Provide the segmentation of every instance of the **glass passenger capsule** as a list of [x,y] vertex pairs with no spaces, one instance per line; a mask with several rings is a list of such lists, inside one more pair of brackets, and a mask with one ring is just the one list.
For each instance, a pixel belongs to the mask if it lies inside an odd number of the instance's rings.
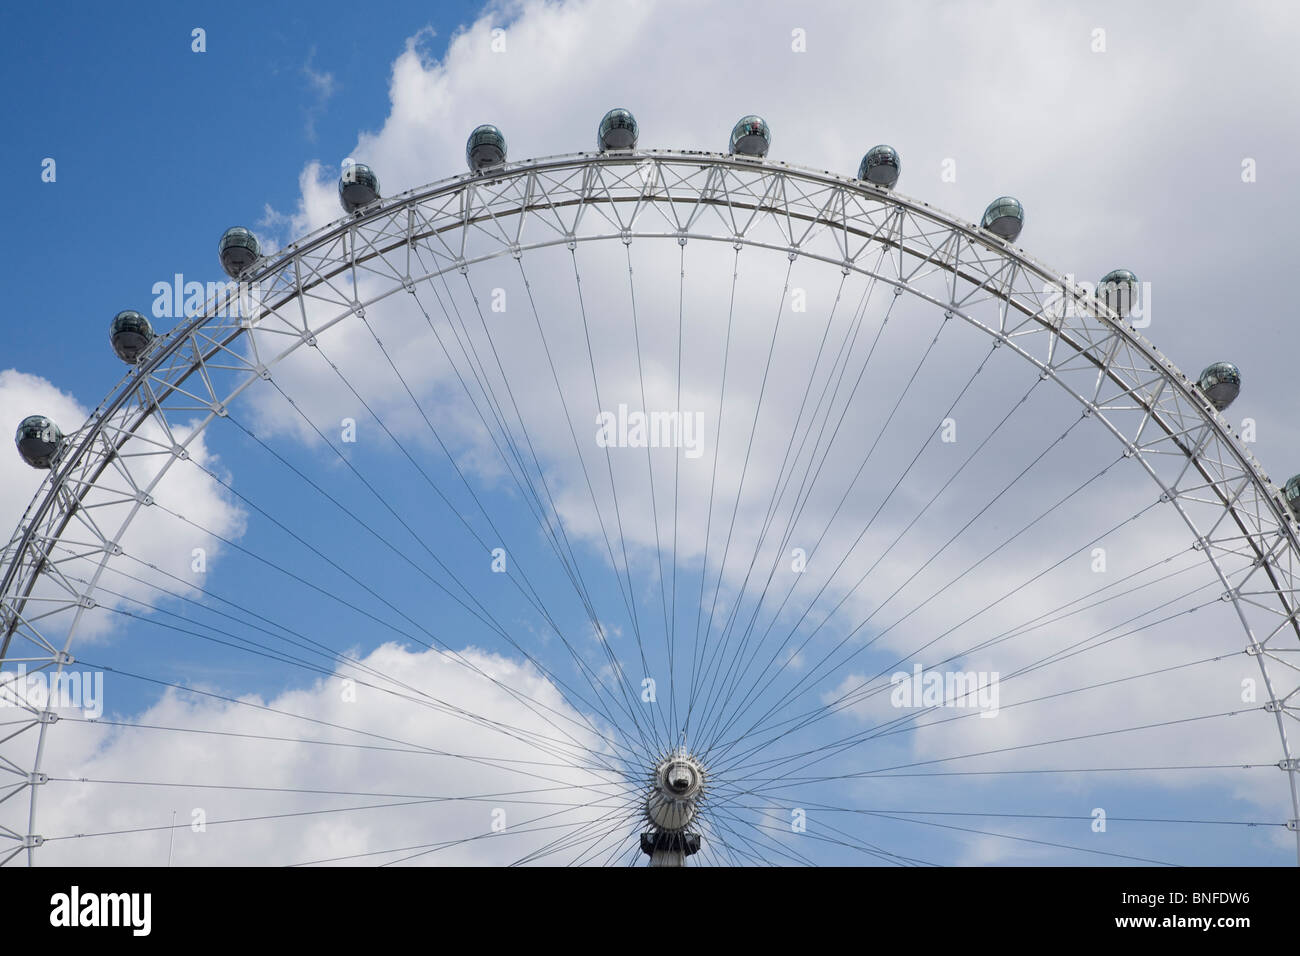
[[606,113],[599,124],[597,141],[599,151],[612,150],[634,149],[637,144],[639,131],[637,123],[631,112],[622,108],[615,108]]
[[1236,366],[1227,362],[1217,362],[1207,367],[1201,374],[1198,381],[1198,386],[1218,411],[1224,411],[1239,394],[1241,382],[1240,372]]
[[485,124],[475,128],[469,136],[466,146],[466,159],[469,169],[474,172],[504,163],[507,155],[506,141],[501,131],[493,125]]
[[1286,482],[1283,493],[1287,503],[1295,514],[1300,518],[1300,475],[1295,475]]
[[238,278],[243,272],[260,258],[260,244],[251,231],[242,227],[232,227],[224,232],[219,243],[219,256],[224,271],[232,278]]
[[20,455],[27,464],[36,469],[50,469],[63,443],[64,437],[52,420],[40,415],[32,415],[22,420],[18,427],[15,438],[15,444]]
[[368,166],[360,163],[349,163],[344,166],[339,183],[339,200],[345,212],[353,213],[380,198],[379,183],[376,173]]
[[1140,288],[1139,280],[1132,271],[1125,269],[1116,269],[1109,272],[1098,281],[1097,297],[1105,305],[1122,317],[1128,317],[1138,299]]
[[142,313],[132,310],[124,310],[116,315],[111,323],[110,338],[113,349],[120,359],[130,365],[135,365],[139,357],[154,339],[154,333],[150,322]]
[[1024,223],[1024,212],[1021,203],[1013,197],[1003,196],[994,200],[986,209],[980,223],[981,227],[1009,242],[1014,242],[1020,233]]
[[895,185],[901,172],[901,165],[899,157],[893,147],[881,144],[871,148],[863,157],[858,172],[858,178],[889,189]]
[[768,124],[758,115],[748,115],[741,118],[735,125],[731,134],[729,144],[729,153],[760,158],[765,157],[770,147],[771,136]]

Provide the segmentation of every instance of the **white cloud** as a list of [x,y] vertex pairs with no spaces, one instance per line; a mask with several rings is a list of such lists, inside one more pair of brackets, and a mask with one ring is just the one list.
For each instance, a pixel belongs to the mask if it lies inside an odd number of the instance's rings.
[[[181,595],[192,595],[204,578],[194,572],[195,549],[201,549],[205,560],[215,562],[226,548],[216,537],[235,539],[243,532],[246,516],[229,494],[200,467],[230,481],[218,458],[209,452],[202,434],[189,443],[190,461],[177,463],[151,492],[159,507],[144,507],[119,538],[119,531],[133,504],[125,498],[132,491],[122,472],[131,474],[136,488],[149,488],[167,456],[153,455],[123,458],[109,468],[60,539],[62,586],[43,576],[26,609],[27,617],[42,616],[37,627],[55,647],[63,647],[73,610],[50,615],[51,601],[67,600],[70,592],[85,593],[98,562],[98,555],[76,557],[99,545],[95,532],[83,522],[90,521],[108,540],[117,540],[124,553],[109,562],[110,571],[101,578],[96,608],[85,614],[77,630],[77,641],[96,641],[122,628],[124,622],[110,611],[118,608],[140,613],[146,605],[165,603],[159,587]],[[31,414],[47,415],[72,439],[90,413],[71,396],[40,377],[8,369],[0,372],[0,420],[16,422]],[[16,528],[50,472],[30,468],[16,453],[0,455],[0,485],[6,490],[0,501],[0,525]],[[138,430],[134,453],[169,446],[158,424],[150,421]],[[194,426],[175,423],[172,430],[178,442],[188,439]],[[192,526],[161,510],[165,507],[184,515]]]
[[[1010,191],[1027,203],[1026,247],[1086,279],[1123,264],[1154,283],[1159,309],[1149,333],[1190,371],[1225,356],[1244,366],[1247,389],[1233,413],[1256,416],[1266,459],[1295,443],[1286,400],[1285,349],[1271,349],[1284,269],[1267,259],[1297,213],[1294,190],[1238,181],[1238,154],[1256,155],[1280,182],[1296,154],[1295,131],[1257,118],[1294,113],[1296,89],[1282,74],[1269,79],[1275,44],[1244,15],[1224,20],[1207,7],[1189,14],[1174,39],[1160,10],[1116,5],[1082,13],[1030,10],[1021,5],[868,7],[752,5],[743,19],[723,5],[571,2],[494,8],[454,37],[442,59],[432,57],[430,33],[413,36],[392,66],[390,115],[376,132],[360,134],[351,157],[375,166],[386,196],[461,172],[465,135],[482,121],[502,127],[513,159],[590,149],[600,114],[618,104],[636,112],[644,146],[722,149],[733,120],[756,110],[774,127],[773,159],[851,173],[868,146],[889,141],[903,154],[901,190],[974,221],[990,198]],[[747,492],[736,519],[735,553],[753,554],[774,486],[839,274],[795,273],[811,292],[807,316],[783,319],[776,378],[762,382],[784,259],[746,251],[724,426],[717,433],[719,500],[728,506],[744,479]],[[830,514],[938,317],[902,304],[790,547],[830,527],[782,624],[791,626],[835,559],[848,549],[986,343],[964,329],[946,335],[926,371],[930,404],[904,408],[842,515]],[[1048,740],[1065,729],[1118,727],[1239,706],[1240,661],[1230,661],[1064,698],[1056,708],[1012,707],[996,720],[965,720],[901,738],[907,761]],[[569,530],[598,550],[602,533],[512,261],[474,268],[477,294],[502,287],[511,304],[495,337]],[[510,483],[453,370],[427,325],[450,329],[430,289],[419,302],[397,295],[368,316],[459,462],[486,484],[508,488]],[[1066,546],[1147,503],[1154,487],[1128,472],[1087,492],[1038,533],[1051,548],[1013,550],[881,639],[880,646],[903,654],[950,627],[995,590],[1027,578]],[[881,604],[1010,473],[1008,461],[1027,462],[1075,413],[1058,395],[1040,401],[932,511],[838,619],[860,620]],[[1003,705],[1240,647],[1226,605],[1196,616],[1195,631],[1178,621],[1006,686]],[[1048,462],[879,617],[885,625],[1118,452],[1094,431]],[[1271,755],[1269,732],[1252,716],[1146,736],[1104,737],[1051,751],[1062,764],[1238,762]],[[731,250],[689,247],[682,405],[715,423]],[[642,405],[638,356],[628,349],[627,276],[622,247],[580,251],[602,406]],[[596,399],[566,251],[526,257],[561,379],[575,400],[579,440],[589,439]],[[321,346],[395,434],[437,457],[431,437],[364,326],[346,321],[321,338]],[[891,542],[954,464],[932,448],[810,615],[816,622]],[[374,424],[311,349],[276,368],[276,380],[326,431],[351,415],[382,444]],[[611,465],[631,507],[623,516],[639,580],[658,588],[657,544],[672,528],[651,518],[644,454],[621,454]],[[402,842],[398,814],[382,822],[315,819],[274,848],[285,855],[337,855]],[[954,653],[1085,593],[1094,581],[1083,572],[1050,579],[933,649]],[[305,165],[294,212],[268,210],[262,225],[291,241],[339,218],[334,159]],[[683,559],[703,554],[714,454],[674,469],[671,455],[655,455],[657,494],[680,477]],[[1007,673],[1122,618],[1111,606],[1025,640],[963,657],[963,666]],[[676,329],[678,251],[633,246],[645,327]],[[348,764],[348,755],[320,765],[307,759],[272,765],[279,786],[380,778],[392,791],[427,792],[405,769]],[[149,768],[189,743],[177,734],[155,755],[132,733],[68,750],[69,766]],[[961,434],[980,434],[1031,380],[1004,361],[971,397]],[[1215,785],[1255,807],[1282,808],[1281,777],[1163,776],[1148,774],[1147,786]],[[676,406],[676,337],[664,333],[643,343],[646,405]],[[1188,535],[1167,517],[1113,547],[1118,576],[1168,553]],[[246,726],[238,708],[191,707],[167,698],[151,712],[165,720],[225,729]],[[176,766],[233,780],[246,745],[171,755]],[[317,442],[313,431],[269,394],[254,410],[265,431]],[[967,846],[967,863],[1035,859],[1040,853],[980,838]],[[386,666],[441,685],[430,658],[380,648]],[[473,329],[477,320],[462,279],[448,277],[449,310]],[[334,713],[328,689],[284,699],[304,713]],[[871,708],[824,722],[828,739],[883,715]],[[121,822],[166,815],[171,796],[132,816],[125,801],[103,816]],[[747,568],[729,564],[719,609],[726,616]],[[422,821],[411,828],[474,831],[480,816]],[[472,698],[479,712],[511,713],[512,703],[483,688]],[[1012,751],[993,765],[1011,770],[1045,762],[1037,751]],[[749,419],[762,387],[765,416],[748,466]],[[36,393],[58,417],[78,422],[83,414],[54,394]],[[797,652],[798,676],[814,673],[825,644]],[[198,848],[233,863],[254,842]],[[578,452],[599,477],[607,464],[594,443]],[[459,738],[460,728],[437,721],[424,739]],[[492,52],[490,29],[506,25],[507,53]],[[495,853],[473,844],[460,859],[497,862]],[[756,564],[761,579],[777,556],[771,539]],[[1088,48],[1096,25],[1107,28],[1107,53]],[[792,28],[806,30],[808,53],[790,51]],[[1236,214],[1252,218],[1252,242],[1240,242]],[[1174,584],[1129,600],[1134,613]],[[1202,277],[1251,275],[1249,283],[1205,283]],[[375,710],[376,728],[411,716]],[[613,514],[604,479],[596,487],[607,520]],[[52,810],[71,818],[90,809],[69,802]],[[832,344],[848,326],[848,305],[832,327]],[[945,159],[956,162],[956,182],[940,179]],[[1226,59],[1252,69],[1203,69]]]
[[[43,835],[51,836],[157,827],[156,831],[50,841],[42,851],[41,863],[111,864],[124,860],[162,866],[172,852],[176,865],[280,865],[362,855],[349,863],[372,865],[414,856],[417,864],[509,863],[553,839],[580,835],[584,824],[610,831],[605,853],[635,830],[635,791],[608,769],[607,746],[548,682],[531,669],[493,655],[467,649],[460,660],[385,644],[359,660],[362,666],[386,678],[364,677],[354,667],[265,701],[250,694],[236,703],[171,691],[138,718],[139,725],[187,728],[188,733],[86,724],[65,725],[52,739],[46,765],[51,776],[126,781],[118,784],[52,781],[41,793]],[[491,717],[491,727],[383,691],[400,685],[419,689],[417,699]],[[579,859],[595,840],[542,858],[552,866]],[[347,674],[363,681],[350,701],[343,682]],[[319,815],[303,811],[374,806]],[[256,822],[220,823],[258,816],[276,817]],[[207,831],[193,830],[200,811]],[[173,810],[179,825],[171,845]],[[303,789],[347,792],[305,794]]]
[[[1184,46],[1152,43],[1158,13],[1111,10],[1106,54],[1091,53],[1092,19],[1028,14],[1020,7],[876,10],[812,7],[790,14],[761,6],[742,22],[717,8],[572,3],[512,5],[507,54],[492,53],[489,32],[504,16],[487,16],[454,38],[443,60],[434,61],[417,35],[393,66],[391,115],[380,131],[362,135],[353,154],[377,166],[389,195],[460,169],[463,136],[480,121],[502,126],[514,158],[590,149],[588,130],[611,105],[630,106],[640,120],[643,146],[721,147],[734,117],[757,109],[774,127],[774,158],[850,172],[867,146],[886,140],[901,149],[904,171],[900,189],[974,219],[992,196],[1013,191],[1030,209],[1023,242],[1049,260],[1075,261],[1083,278],[1124,261],[1152,280],[1163,307],[1150,331],[1167,349],[1170,336],[1191,344],[1190,371],[1214,357],[1198,350],[1218,335],[1179,303],[1202,250],[1151,244],[1163,228],[1152,213],[1184,195],[1235,195],[1242,185],[1228,168],[1220,185],[1166,155],[1168,125],[1182,120],[1182,157],[1221,149],[1223,129],[1203,122],[1207,109],[1227,124],[1231,94],[1178,68],[1207,22],[1189,29]],[[1232,707],[1241,678],[1234,663],[1126,685],[1066,698],[1044,725],[1024,708],[995,721],[970,721],[916,735],[917,759],[1046,739],[1055,727],[1123,727],[1169,717],[1179,700]],[[567,527],[595,544],[602,532],[535,339],[497,337],[553,481]],[[768,488],[774,484],[816,338],[787,318],[777,360],[786,377],[765,384],[765,426],[747,466],[735,551],[747,556],[756,546]],[[747,327],[730,370],[728,404],[742,421],[723,426],[718,485],[725,503],[737,492],[781,272],[775,255],[768,276],[747,272],[738,312]],[[725,327],[728,250],[691,249],[687,267],[703,277],[689,291],[684,407],[716,410],[716,370]],[[931,574],[935,587],[1115,453],[1094,434],[1047,463]],[[593,333],[604,407],[640,402],[637,359],[612,331],[627,309],[621,253],[582,248],[586,300],[602,304]],[[993,465],[975,469],[934,508],[933,521],[874,574],[875,585],[850,600],[845,618],[858,621],[918,567],[981,497],[982,479],[1004,479],[997,451]],[[1109,676],[1137,673],[1171,663],[1167,638],[1141,634],[1108,650],[1007,684],[1023,697],[1055,694]],[[1134,765],[1158,764],[1158,757],[1256,753],[1268,733],[1237,720],[1178,735],[1125,736],[1122,752]],[[924,412],[911,412],[888,434],[881,457],[823,543],[822,555],[841,556],[897,474],[889,465],[929,428]],[[1131,473],[1121,506],[1112,480],[1043,528],[1041,542],[1108,525],[1149,502],[1150,485]],[[931,334],[923,312],[903,308],[867,387],[884,409],[911,369],[905,348]],[[902,654],[961,618],[948,611],[981,606],[991,587],[987,576],[965,583],[881,642]],[[702,554],[712,455],[682,466],[684,558]],[[636,268],[656,297],[641,303],[643,320],[671,323],[676,304],[676,255],[638,249]],[[549,327],[561,380],[580,406],[595,407],[577,319]],[[1046,584],[980,620],[993,635],[1084,592],[1078,577]],[[797,535],[823,527],[862,447],[842,439]],[[900,530],[911,511],[888,509],[821,603],[823,613]],[[574,315],[567,255],[558,253],[532,268],[543,316]],[[309,166],[295,226],[301,234],[337,217],[331,168]],[[675,341],[667,337],[645,348],[647,406],[675,406]],[[622,518],[638,572],[656,581],[655,554],[669,527],[634,508]],[[1000,455],[1046,444],[1069,413],[1059,399],[1037,399],[1038,428],[1021,423]],[[1160,533],[1117,546],[1131,570],[1170,552],[1187,532],[1163,518]],[[975,343],[968,337],[930,361],[929,387],[946,390]],[[643,458],[624,455],[614,465],[624,501],[649,499]],[[977,662],[1007,672],[1039,658],[1044,648],[1021,641],[983,654]],[[970,407],[1004,409],[1025,385],[1000,366],[1008,381],[968,403],[963,422],[986,424]],[[1290,423],[1271,419],[1266,372],[1241,402],[1275,436],[1290,434]],[[993,582],[1017,582],[1043,566],[1032,546],[1001,558]],[[524,292],[507,265],[475,267],[479,292],[498,284],[518,303]],[[1073,617],[1053,645],[1099,631],[1118,619],[1108,610]],[[1214,617],[1197,644],[1208,651],[1240,646],[1227,617]],[[427,395],[446,382],[446,362],[426,351],[414,366]],[[1112,737],[1057,753],[1096,760],[1115,754]],[[825,307],[834,278],[806,276],[814,316]],[[378,390],[386,368],[360,358],[347,372]],[[391,395],[383,416],[421,431],[402,395]],[[389,311],[404,348],[433,348],[415,324],[401,324]],[[439,395],[448,422],[471,416],[456,389]],[[863,37],[883,34],[917,41],[873,44],[870,64],[861,61]],[[1278,806],[1273,786],[1235,788],[1263,805]],[[1239,338],[1234,355],[1244,365],[1271,360]],[[792,54],[787,39],[793,25],[806,29],[809,53]],[[850,414],[873,437],[872,406],[859,400]],[[936,649],[959,649],[977,638],[968,627]],[[926,592],[918,582],[879,626]],[[1041,760],[1034,751],[1009,754],[1009,766]],[[671,457],[658,457],[660,494],[671,470]],[[943,182],[939,173],[949,157],[956,162],[956,182]],[[614,508],[602,481],[597,496],[609,522]],[[925,498],[908,486],[899,496],[917,508]],[[725,583],[738,588],[744,566],[729,568]],[[757,565],[761,574],[775,556],[771,540]],[[1248,47],[1256,41],[1236,35],[1216,42]],[[1191,660],[1193,647],[1183,641],[1174,661]],[[1064,116],[1089,117],[1073,135]],[[595,452],[587,466],[603,475]],[[343,351],[360,356],[355,339]]]

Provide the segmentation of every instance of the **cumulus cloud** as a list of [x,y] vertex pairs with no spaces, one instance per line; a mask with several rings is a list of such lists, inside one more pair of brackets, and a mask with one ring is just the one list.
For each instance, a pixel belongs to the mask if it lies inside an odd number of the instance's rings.
[[[71,723],[53,736],[47,765],[55,778],[72,773],[78,781],[54,780],[41,795],[43,832],[51,837],[43,863],[112,864],[127,860],[158,865],[283,865],[329,861],[340,864],[507,864],[554,840],[557,849],[539,860],[554,866],[627,844],[637,812],[635,789],[613,767],[602,730],[589,729],[547,679],[515,662],[471,649],[455,658],[385,644],[329,677],[265,700],[251,694],[232,700],[171,691],[126,725]],[[419,687],[418,695],[396,693],[402,687]]]
[[[541,603],[574,606],[575,587],[555,569],[576,552],[551,553],[530,507],[556,514],[586,570],[604,570],[595,604],[609,639],[595,642],[577,612],[585,662],[611,692],[641,679],[642,640],[657,647],[667,626],[667,577],[682,618],[713,621],[714,688],[738,695],[699,720],[733,786],[764,788],[774,802],[806,793],[769,775],[880,772],[892,767],[1000,772],[1110,767],[1128,776],[939,778],[968,807],[1067,808],[1085,818],[1099,801],[1147,808],[1176,794],[1238,814],[1286,813],[1283,776],[1156,769],[1168,765],[1268,763],[1277,741],[1263,714],[1198,719],[1243,708],[1243,681],[1254,678],[1239,629],[1205,565],[1124,596],[1127,589],[1196,563],[1149,566],[1188,551],[1190,533],[1166,507],[1096,543],[1093,537],[1153,504],[1157,489],[1129,461],[1068,496],[1121,451],[1092,421],[1044,453],[1079,417],[1075,405],[1045,384],[951,488],[927,505],[962,459],[1034,382],[1032,370],[999,354],[954,412],[959,439],[949,447],[931,437],[989,343],[966,327],[944,327],[914,389],[910,378],[943,318],[908,300],[897,303],[834,270],[721,243],[563,246],[475,266],[373,304],[363,322],[344,321],[276,367],[273,380],[299,407],[261,386],[248,412],[260,436],[289,440],[332,479],[342,468],[324,443],[350,418],[365,437],[351,459],[392,492],[423,486],[398,451],[404,446],[454,490],[448,507],[430,497],[440,549],[458,568],[502,531],[513,566],[553,577]],[[1281,281],[1257,257],[1296,215],[1294,192],[1240,179],[1238,153],[1283,166],[1297,154],[1294,130],[1249,121],[1243,102],[1270,116],[1294,111],[1295,85],[1247,71],[1202,71],[1202,54],[1268,65],[1275,40],[1200,8],[1171,40],[1159,10],[1118,7],[1047,15],[1015,6],[880,9],[756,4],[742,21],[722,6],[574,1],[495,6],[455,35],[438,58],[429,31],[413,35],[392,65],[389,116],[349,154],[376,167],[386,197],[460,172],[468,130],[487,121],[504,129],[512,159],[591,149],[596,120],[613,105],[636,112],[643,146],[722,149],[732,121],[757,110],[774,128],[773,159],[849,173],[875,142],[891,142],[903,155],[901,190],[974,221],[992,196],[1013,192],[1027,204],[1026,247],[1086,279],[1123,264],[1151,281],[1156,301],[1150,335],[1189,370],[1228,357],[1246,369],[1247,390],[1232,414],[1256,417],[1265,459],[1291,444],[1282,350],[1269,350]],[[225,861],[325,857],[485,830],[482,805],[335,819],[330,814],[235,845],[186,836],[179,860]],[[180,733],[147,755],[144,731],[88,729],[65,753],[69,774],[107,777],[124,767],[177,765],[225,785],[251,760],[238,738],[197,749]],[[888,702],[888,671],[917,661],[1002,676],[1001,714],[989,720],[942,712],[902,721]],[[619,406],[699,411],[707,438],[700,459],[596,444],[596,414]],[[277,760],[268,742],[258,763],[283,788],[345,789],[339,781],[366,779],[393,793],[434,793],[400,761],[362,768],[355,753]],[[264,215],[270,240],[290,242],[338,219],[335,165],[307,162],[295,210]],[[938,807],[948,798],[923,780],[874,776],[817,795],[838,807]],[[1038,861],[1043,846],[950,830],[921,843],[948,862]],[[241,709],[165,697],[139,720],[227,731],[248,726]],[[382,647],[365,660],[424,690],[447,690],[435,657]],[[541,731],[508,694],[470,683],[466,707]],[[328,682],[277,700],[304,715],[346,715]],[[304,807],[301,798],[222,794],[225,816]],[[476,657],[529,697],[556,691],[516,661]],[[200,798],[171,792],[135,815],[124,798],[110,816],[125,828]],[[461,770],[455,794],[510,790],[503,771]],[[791,662],[762,704],[740,713],[770,660]],[[1210,209],[1242,210],[1260,241],[1242,244]],[[873,731],[896,728],[815,764],[811,748]],[[460,861],[513,859],[483,839],[448,852]],[[366,709],[366,728],[406,727],[412,710]],[[551,641],[554,631],[516,601],[511,626]],[[820,704],[838,710],[787,741],[775,735]],[[370,300],[384,280],[338,278],[349,298]],[[460,739],[464,729],[439,717],[418,739]],[[67,796],[50,798],[56,821],[92,812]],[[919,826],[856,832],[895,847]],[[601,789],[571,766],[555,772],[588,797]],[[489,499],[498,527],[456,481],[462,473]],[[521,757],[495,734],[473,739],[483,753]],[[787,284],[807,292],[807,313],[786,310]],[[318,299],[305,305],[312,320],[331,319],[340,307]],[[1024,467],[1033,468],[985,513],[975,513]],[[1141,833],[1146,852],[1177,855],[1180,848]],[[1206,285],[1196,277],[1249,274],[1255,281]],[[791,574],[791,549],[805,550],[807,574]],[[1209,850],[1240,859],[1240,848],[1208,840]],[[1096,572],[1093,544],[1107,548],[1108,570]],[[807,52],[792,49],[793,30],[804,31]],[[1285,835],[1255,845],[1278,854]],[[1031,534],[1010,537],[1042,513]],[[1029,823],[1001,830],[1030,837]]]
[[[172,445],[157,422],[149,421],[138,431],[129,456],[117,460],[88,494],[51,555],[60,568],[56,575],[42,575],[28,603],[26,617],[41,619],[31,625],[53,645],[62,649],[75,610],[55,610],[57,605],[87,593],[102,553],[92,553],[105,540],[117,542],[122,551],[108,566],[124,573],[103,576],[93,609],[83,615],[77,631],[78,642],[97,641],[122,630],[123,621],[112,612],[123,610],[139,611],[160,603],[160,586],[178,595],[193,594],[203,577],[194,570],[198,555],[215,561],[224,549],[221,538],[236,538],[244,531],[246,516],[220,482],[230,477],[192,423],[175,423],[171,434],[177,442],[188,442],[189,460],[168,471],[155,483]],[[10,369],[0,372],[0,417],[15,423],[30,414],[42,414],[52,419],[75,445],[90,412],[77,400],[40,377]],[[7,527],[23,528],[30,508],[38,503],[51,472],[29,468],[16,454],[0,456],[0,482],[4,489],[0,519]],[[135,503],[133,490],[151,488],[155,506],[147,506],[121,531]],[[177,510],[193,523],[187,524],[174,517]],[[24,627],[17,632],[20,640],[30,632]]]

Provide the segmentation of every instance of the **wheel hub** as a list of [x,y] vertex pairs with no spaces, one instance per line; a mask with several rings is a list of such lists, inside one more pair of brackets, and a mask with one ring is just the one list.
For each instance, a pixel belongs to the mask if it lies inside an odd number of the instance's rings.
[[652,866],[681,866],[686,857],[699,849],[699,834],[686,832],[696,820],[705,795],[707,775],[703,765],[683,747],[659,759],[651,774],[650,787],[646,802],[646,818],[651,830],[642,837],[642,850],[650,856]]

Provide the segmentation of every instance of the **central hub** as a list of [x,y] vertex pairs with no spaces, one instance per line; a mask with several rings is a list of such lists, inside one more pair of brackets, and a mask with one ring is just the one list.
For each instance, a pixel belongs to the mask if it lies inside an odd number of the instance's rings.
[[669,833],[681,833],[695,820],[705,790],[706,774],[700,762],[682,748],[662,758],[653,771],[650,792],[647,799],[646,812],[649,821],[656,829]]
[[664,773],[664,779],[667,790],[677,797],[684,797],[699,787],[700,781],[700,775],[690,761],[678,759],[671,762]]

